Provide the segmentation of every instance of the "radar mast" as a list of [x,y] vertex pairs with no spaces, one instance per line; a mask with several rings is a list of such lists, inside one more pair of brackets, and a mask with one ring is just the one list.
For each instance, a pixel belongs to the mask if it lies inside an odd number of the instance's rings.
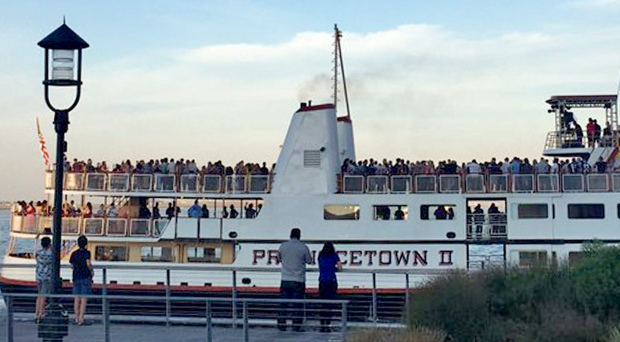
[[340,39],[342,36],[342,32],[338,28],[336,23],[334,26],[334,63],[333,88],[334,94],[333,92],[334,107],[338,115],[338,100],[339,102],[338,94],[339,74],[341,75],[347,113],[345,117],[350,121],[350,111],[348,95],[345,75],[343,59]]

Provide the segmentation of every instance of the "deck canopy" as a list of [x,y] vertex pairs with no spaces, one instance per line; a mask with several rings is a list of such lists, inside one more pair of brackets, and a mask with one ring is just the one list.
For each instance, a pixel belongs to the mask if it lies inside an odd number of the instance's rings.
[[553,107],[561,106],[565,106],[579,108],[579,107],[584,108],[608,107],[616,104],[617,100],[617,95],[561,95],[557,96],[552,96],[549,100],[545,101]]
[[[555,130],[548,133],[543,154],[547,156],[575,157],[579,156],[587,160],[591,165],[601,157],[606,159],[612,156],[615,149],[619,147],[617,103],[618,95],[557,95],[550,98],[545,102],[551,106],[546,112],[554,114],[555,122]],[[588,123],[583,116],[579,124],[572,110],[577,109],[590,109],[603,109],[604,119],[598,118],[601,128],[598,136],[603,138],[594,139],[588,136]]]

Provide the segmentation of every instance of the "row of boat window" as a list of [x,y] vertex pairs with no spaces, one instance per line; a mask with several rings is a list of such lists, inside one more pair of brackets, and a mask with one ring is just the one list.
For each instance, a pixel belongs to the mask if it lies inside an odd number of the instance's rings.
[[[222,249],[218,247],[185,246],[185,261],[191,263],[219,263],[221,260]],[[140,249],[140,260],[143,262],[171,262],[175,261],[176,254],[177,249],[173,247],[157,246],[142,246]],[[130,256],[129,254],[130,250],[127,246],[119,245],[99,245],[95,247],[95,260],[100,261],[130,261]]]
[[[542,250],[536,251],[519,251],[519,266],[526,267],[532,267],[538,265],[545,264],[549,262],[557,262],[557,253],[554,251],[551,252],[551,258],[549,258],[548,251]],[[584,256],[584,252],[578,251],[568,252],[568,262],[569,266],[572,266]]]
[[[119,244],[102,245],[98,244],[94,246],[94,259],[98,261],[129,261],[156,262],[175,262],[200,263],[220,263],[222,256],[222,248],[214,246],[213,247],[197,246],[184,246],[182,251],[178,246],[168,246],[146,245],[131,248],[127,245]],[[39,239],[16,239],[12,238],[8,248],[8,253],[10,256],[29,259],[35,258],[35,251],[39,248],[40,244]],[[75,245],[75,241],[63,241],[63,251],[65,246],[69,250]],[[184,251],[182,259],[179,254],[179,252]],[[133,253],[137,255],[129,255]],[[139,257],[136,253],[140,253]]]
[[[567,204],[567,215],[569,219],[605,219],[605,204]],[[324,206],[324,220],[360,220],[360,206],[355,204],[330,204]],[[454,220],[456,205],[452,204],[425,204],[420,206],[419,214],[421,220]],[[387,204],[385,205],[373,205],[373,220],[408,220],[410,215],[409,205],[401,205]],[[519,203],[517,206],[517,219],[545,219],[549,218],[549,205],[546,203]],[[551,215],[555,219],[555,206],[553,206]],[[489,213],[489,216],[498,215],[505,215],[499,212],[497,213]],[[618,204],[618,218],[620,218],[620,204]],[[476,213],[471,214],[467,214],[475,217]]]

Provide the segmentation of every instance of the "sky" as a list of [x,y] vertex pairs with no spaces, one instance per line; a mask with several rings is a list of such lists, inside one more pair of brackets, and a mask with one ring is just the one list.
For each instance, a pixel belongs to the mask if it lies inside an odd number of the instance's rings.
[[[70,115],[67,157],[117,163],[125,159],[192,158],[202,165],[209,161],[275,162],[292,115],[303,100],[315,104],[332,102],[333,27],[336,22],[343,32],[342,45],[358,158],[426,160],[456,159],[461,162],[514,156],[540,158],[547,133],[555,128],[545,102],[551,95],[590,94],[616,94],[620,75],[620,0],[518,1],[476,0],[404,1],[259,1],[162,1],[154,0],[64,1],[0,0],[0,157],[0,200],[43,199],[43,161],[38,144],[35,122],[37,116],[53,162],[56,138],[52,123],[54,114],[46,107],[43,95],[43,50],[36,44],[63,23],[62,19],[91,46],[83,52],[83,84],[81,101]],[[579,123],[591,116],[602,121],[603,112],[575,112]]]

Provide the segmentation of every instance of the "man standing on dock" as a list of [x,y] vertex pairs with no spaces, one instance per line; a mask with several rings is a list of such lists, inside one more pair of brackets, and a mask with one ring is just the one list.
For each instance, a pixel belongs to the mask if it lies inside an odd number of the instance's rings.
[[[290,235],[290,240],[284,242],[280,245],[279,252],[280,260],[282,264],[281,273],[281,282],[280,293],[282,299],[303,299],[305,294],[305,280],[306,264],[312,263],[312,258],[309,249],[306,244],[300,241],[301,232],[299,228],[292,228]],[[281,310],[278,317],[278,329],[281,331],[286,331],[287,317],[292,317],[294,331],[302,331],[303,314],[299,303],[293,303],[283,302],[281,305]]]

